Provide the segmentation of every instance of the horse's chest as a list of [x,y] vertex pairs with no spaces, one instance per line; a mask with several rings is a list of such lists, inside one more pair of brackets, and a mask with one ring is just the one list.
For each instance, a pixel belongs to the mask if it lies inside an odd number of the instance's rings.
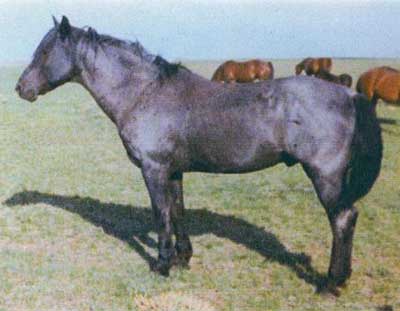
[[144,116],[138,121],[125,127],[122,133],[121,137],[130,157],[134,159],[134,162],[140,163],[148,159],[160,161],[163,160],[157,155],[167,155],[173,152],[176,142],[174,137],[177,137],[176,130],[171,119],[166,116],[159,118],[149,115],[151,116]]

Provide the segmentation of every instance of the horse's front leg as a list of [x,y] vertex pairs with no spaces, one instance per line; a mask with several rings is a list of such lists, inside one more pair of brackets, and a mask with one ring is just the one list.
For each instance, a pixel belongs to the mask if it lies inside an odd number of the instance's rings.
[[168,276],[170,267],[173,263],[175,255],[175,249],[172,240],[172,234],[173,230],[172,226],[171,217],[172,207],[174,203],[174,188],[168,168],[158,164],[143,165],[142,172],[151,200],[152,207],[158,235],[158,259],[154,265],[150,268],[164,276]]
[[183,194],[182,173],[177,173],[172,176],[174,203],[172,209],[172,221],[174,229],[176,240],[175,246],[176,252],[176,259],[175,264],[186,267],[191,259],[193,252],[191,243],[188,235],[186,231],[184,219],[184,201]]

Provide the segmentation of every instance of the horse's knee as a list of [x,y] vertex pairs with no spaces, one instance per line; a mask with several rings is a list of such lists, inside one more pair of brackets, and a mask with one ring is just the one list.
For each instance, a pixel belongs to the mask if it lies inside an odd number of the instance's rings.
[[329,216],[332,224],[332,229],[336,235],[337,234],[339,238],[348,239],[349,234],[351,234],[354,230],[358,216],[358,212],[356,207],[352,206],[351,208],[341,210],[338,212],[331,213]]

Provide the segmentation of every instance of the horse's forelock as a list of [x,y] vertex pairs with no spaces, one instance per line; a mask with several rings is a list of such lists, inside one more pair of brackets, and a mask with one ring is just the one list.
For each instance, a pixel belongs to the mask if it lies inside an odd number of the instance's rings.
[[39,44],[35,51],[34,50],[33,59],[34,59],[42,52],[45,47],[47,47],[50,42],[55,39],[56,34],[57,30],[56,27],[51,28],[42,39]]

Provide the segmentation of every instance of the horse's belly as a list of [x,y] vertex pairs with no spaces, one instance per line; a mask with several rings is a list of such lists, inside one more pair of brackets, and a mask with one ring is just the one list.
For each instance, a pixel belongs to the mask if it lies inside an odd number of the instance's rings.
[[399,99],[399,94],[393,90],[387,90],[384,92],[378,92],[378,98],[380,98],[384,101],[388,103],[396,103]]
[[215,152],[212,154],[205,154],[195,159],[192,164],[191,170],[204,172],[225,173],[242,173],[255,171],[270,167],[282,162],[281,152],[274,148],[259,146],[233,151],[228,148],[219,150],[219,152]]
[[260,159],[254,158],[249,161],[243,161],[235,164],[231,166],[227,166],[220,172],[223,173],[239,173],[252,172],[271,167],[281,162],[282,162],[280,154],[276,153],[274,154],[269,154]]
[[396,103],[399,99],[399,94],[398,90],[393,87],[386,87],[385,89],[377,91],[378,98],[380,98],[384,101],[390,103]]

